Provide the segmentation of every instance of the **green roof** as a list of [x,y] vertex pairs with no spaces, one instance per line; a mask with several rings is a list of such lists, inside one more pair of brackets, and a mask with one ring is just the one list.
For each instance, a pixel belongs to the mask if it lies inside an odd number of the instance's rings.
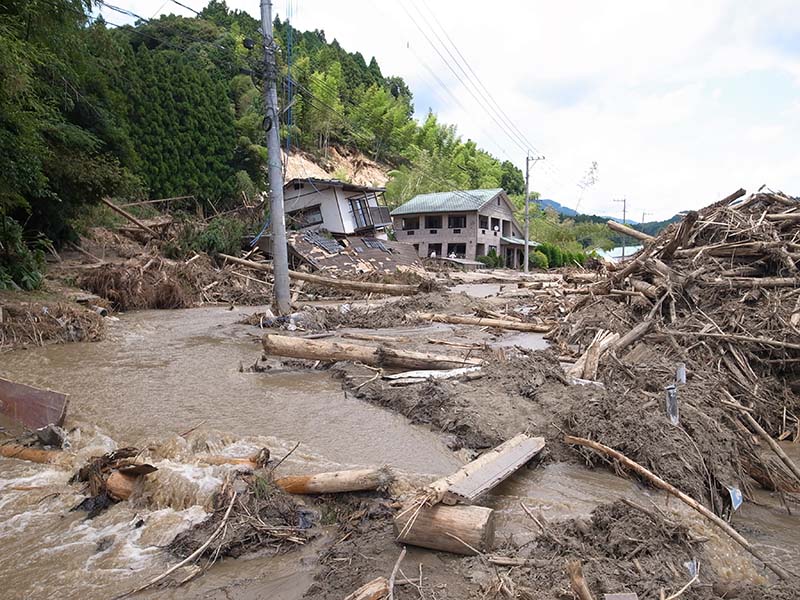
[[390,212],[392,216],[412,214],[447,212],[467,212],[476,211],[503,191],[502,187],[494,189],[483,189],[463,191],[454,191],[431,193],[418,195]]

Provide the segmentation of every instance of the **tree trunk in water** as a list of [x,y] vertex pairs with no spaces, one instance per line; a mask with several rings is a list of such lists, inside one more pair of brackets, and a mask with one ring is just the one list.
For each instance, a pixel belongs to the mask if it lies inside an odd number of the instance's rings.
[[455,357],[394,349],[383,346],[374,347],[319,340],[314,340],[271,334],[266,334],[261,341],[265,354],[313,360],[335,361],[344,360],[362,363],[371,366],[416,369],[450,369],[458,367],[482,365],[483,361],[479,359]]

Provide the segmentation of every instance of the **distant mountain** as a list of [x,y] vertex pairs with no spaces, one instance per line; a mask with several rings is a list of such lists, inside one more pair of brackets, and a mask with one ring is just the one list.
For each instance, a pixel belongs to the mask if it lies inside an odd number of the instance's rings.
[[[570,217],[575,217],[584,213],[579,213],[573,209],[562,205],[557,201],[550,199],[538,199],[537,202],[541,208],[551,208],[562,215]],[[590,215],[606,220],[610,219],[621,223],[623,220],[617,217],[598,215]],[[636,225],[639,223],[632,219],[626,219],[626,223],[632,225]]]

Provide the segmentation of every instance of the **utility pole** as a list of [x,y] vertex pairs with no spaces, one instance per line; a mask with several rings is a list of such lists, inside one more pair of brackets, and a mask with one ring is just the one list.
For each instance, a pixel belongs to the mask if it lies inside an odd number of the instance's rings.
[[526,156],[525,190],[525,237],[524,260],[524,272],[529,273],[529,206],[530,184],[529,185],[531,163],[535,164],[539,160],[544,160],[545,156],[531,157],[529,153]]
[[279,133],[279,116],[277,96],[277,69],[271,17],[271,0],[261,0],[261,24],[264,52],[265,73],[264,82],[265,121],[268,156],[268,173],[270,189],[270,213],[273,268],[273,296],[274,306],[279,315],[287,315],[291,312],[288,267],[288,257],[284,208],[282,163]]
[[[623,197],[622,199],[616,199],[612,201],[617,202],[621,202],[623,205],[623,217],[622,224],[626,226],[626,209],[627,203],[626,198]],[[625,248],[626,250],[625,242],[625,238],[623,234],[622,239],[622,254],[621,261],[624,262],[625,258]]]

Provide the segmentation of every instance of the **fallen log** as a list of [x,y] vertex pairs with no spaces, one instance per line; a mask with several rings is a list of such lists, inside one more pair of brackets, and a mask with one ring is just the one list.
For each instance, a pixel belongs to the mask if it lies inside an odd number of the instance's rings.
[[443,345],[457,348],[467,350],[480,350],[486,348],[486,344],[468,343],[461,343],[438,339],[428,338],[427,343],[438,345]]
[[564,443],[583,446],[610,457],[618,461],[626,467],[632,470],[655,486],[675,496],[705,517],[722,530],[781,579],[786,580],[790,579],[789,573],[780,566],[774,563],[767,558],[729,524],[697,501],[690,497],[642,466],[621,453],[598,442],[565,434]]
[[456,367],[483,365],[483,361],[475,358],[463,358],[395,349],[384,346],[364,346],[332,341],[313,340],[273,334],[266,334],[261,341],[265,354],[313,360],[336,361],[343,360],[357,362],[376,367],[392,367],[412,369],[450,369]]
[[619,223],[613,220],[608,220],[607,225],[609,228],[616,232],[636,239],[643,242],[647,242],[655,239],[654,237]]
[[0,446],[0,456],[8,458],[13,458],[41,464],[51,464],[58,463],[67,456],[62,451],[48,450],[23,446],[16,444],[5,444]]
[[[290,270],[289,275],[290,279],[308,282],[341,289],[398,296],[418,294],[421,290],[418,286],[402,284],[389,284],[353,281],[333,278]],[[273,269],[272,265],[267,263],[259,263],[223,254],[219,255],[227,261],[254,269],[271,273]]]
[[728,277],[711,280],[702,280],[697,283],[709,287],[716,287],[736,289],[745,288],[761,288],[790,287],[795,288],[800,287],[800,278],[794,277]]
[[65,418],[68,405],[67,394],[41,389],[0,378],[0,413],[5,415],[31,429],[38,429],[51,424],[62,426]]
[[158,239],[159,235],[154,230],[142,222],[125,210],[114,204],[106,198],[101,198],[101,201],[110,208],[152,236]]
[[450,379],[464,376],[479,371],[481,367],[476,366],[445,370],[423,370],[407,371],[395,374],[387,375],[382,376],[384,379],[396,381],[401,380],[412,380],[412,379],[424,381],[431,378],[438,379]]
[[710,332],[689,332],[673,330],[664,330],[664,333],[675,336],[696,337],[711,337],[731,341],[739,341],[791,349],[800,350],[800,343],[785,342],[768,338],[750,336],[735,334],[718,333]]
[[367,334],[345,332],[340,334],[342,338],[353,339],[363,341],[371,341],[383,343],[404,343],[410,341],[408,337],[396,336],[390,336]]
[[411,318],[421,321],[429,321],[453,324],[461,324],[482,326],[526,332],[548,333],[554,325],[548,325],[487,318],[468,316],[437,314],[433,313],[412,313]]
[[385,600],[389,593],[389,583],[387,579],[381,576],[369,582],[348,595],[344,600]]
[[618,339],[614,344],[612,348],[614,352],[618,353],[634,343],[647,334],[654,324],[652,319],[648,319],[643,321],[635,326],[623,336]]
[[[455,506],[437,505],[432,507],[426,506],[419,506],[412,509],[402,511],[394,518],[394,527],[398,542],[463,555],[473,555],[491,550],[493,546],[495,533],[494,510],[485,507],[466,505]],[[409,528],[409,521],[414,523]]]
[[277,479],[274,483],[286,492],[294,494],[310,494],[337,493],[383,489],[391,483],[393,476],[387,467],[376,469],[363,469],[321,473],[313,475],[288,476]]

